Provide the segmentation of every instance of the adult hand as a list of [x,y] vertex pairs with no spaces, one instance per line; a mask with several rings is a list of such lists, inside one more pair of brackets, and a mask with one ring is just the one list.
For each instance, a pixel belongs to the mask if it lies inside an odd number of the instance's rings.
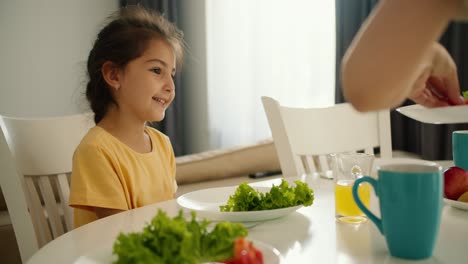
[[428,62],[421,67],[419,75],[413,86],[412,90],[409,96],[410,99],[417,103],[427,107],[438,107],[464,104],[463,99],[460,95],[460,89],[457,74],[457,69],[455,63],[445,48],[436,41],[431,47],[428,54]]

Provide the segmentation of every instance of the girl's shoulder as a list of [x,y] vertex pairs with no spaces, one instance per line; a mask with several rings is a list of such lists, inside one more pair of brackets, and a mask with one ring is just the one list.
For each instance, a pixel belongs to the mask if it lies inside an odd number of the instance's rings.
[[80,144],[89,145],[99,144],[105,142],[110,139],[111,136],[112,138],[112,135],[99,126],[93,126],[83,138]]
[[172,146],[172,145],[168,136],[167,136],[163,133],[152,127],[147,126],[146,129],[147,134],[150,136],[153,146],[153,151],[157,150],[166,153],[173,153]]
[[[95,126],[89,130],[82,140],[77,148],[76,152],[88,153],[91,152],[108,153],[106,154],[115,153],[135,153],[130,148],[104,129],[98,126]],[[168,152],[172,151],[172,146],[170,140],[166,135],[154,128],[147,126],[145,129],[147,133],[150,137],[153,144],[159,151]]]
[[146,131],[151,138],[153,139],[157,139],[159,141],[170,141],[168,136],[167,136],[163,133],[152,127],[148,126],[146,126]]
[[81,148],[81,150],[86,149],[106,149],[112,142],[114,140],[112,135],[99,126],[93,126],[87,133],[83,138],[77,148],[78,152]]

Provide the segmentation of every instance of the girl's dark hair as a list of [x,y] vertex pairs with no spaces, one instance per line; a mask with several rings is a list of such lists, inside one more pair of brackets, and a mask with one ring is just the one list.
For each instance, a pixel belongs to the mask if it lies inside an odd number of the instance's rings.
[[94,120],[96,124],[105,116],[111,103],[117,105],[113,97],[107,84],[102,75],[101,68],[106,61],[111,61],[117,67],[122,69],[131,61],[141,56],[148,47],[150,41],[156,39],[163,39],[172,46],[178,66],[182,62],[184,50],[183,33],[161,15],[159,13],[145,9],[139,6],[129,6],[119,10],[118,12],[110,17],[111,22],[106,25],[99,33],[90,52],[87,63],[87,71],[89,78],[86,89],[86,96],[95,115]]

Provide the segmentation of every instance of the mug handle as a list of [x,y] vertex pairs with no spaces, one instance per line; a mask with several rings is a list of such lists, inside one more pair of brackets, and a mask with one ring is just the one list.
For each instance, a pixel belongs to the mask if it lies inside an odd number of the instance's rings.
[[367,182],[371,184],[375,191],[378,190],[378,181],[373,178],[366,176],[359,178],[354,182],[352,190],[353,197],[357,205],[363,212],[363,213],[367,215],[372,222],[378,227],[379,231],[383,234],[382,225],[381,219],[377,217],[363,204],[358,195],[358,189],[360,184],[364,182]]

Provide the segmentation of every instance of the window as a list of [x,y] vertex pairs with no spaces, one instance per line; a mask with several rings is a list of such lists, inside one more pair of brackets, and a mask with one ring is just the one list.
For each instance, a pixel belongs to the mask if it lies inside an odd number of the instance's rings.
[[260,97],[264,95],[270,96],[289,106],[324,106],[334,104],[335,60],[335,1],[305,0],[292,0],[288,1],[272,0],[240,0],[232,1],[206,0],[207,33],[208,117],[211,148],[222,148],[251,143],[272,136],[263,109]]

